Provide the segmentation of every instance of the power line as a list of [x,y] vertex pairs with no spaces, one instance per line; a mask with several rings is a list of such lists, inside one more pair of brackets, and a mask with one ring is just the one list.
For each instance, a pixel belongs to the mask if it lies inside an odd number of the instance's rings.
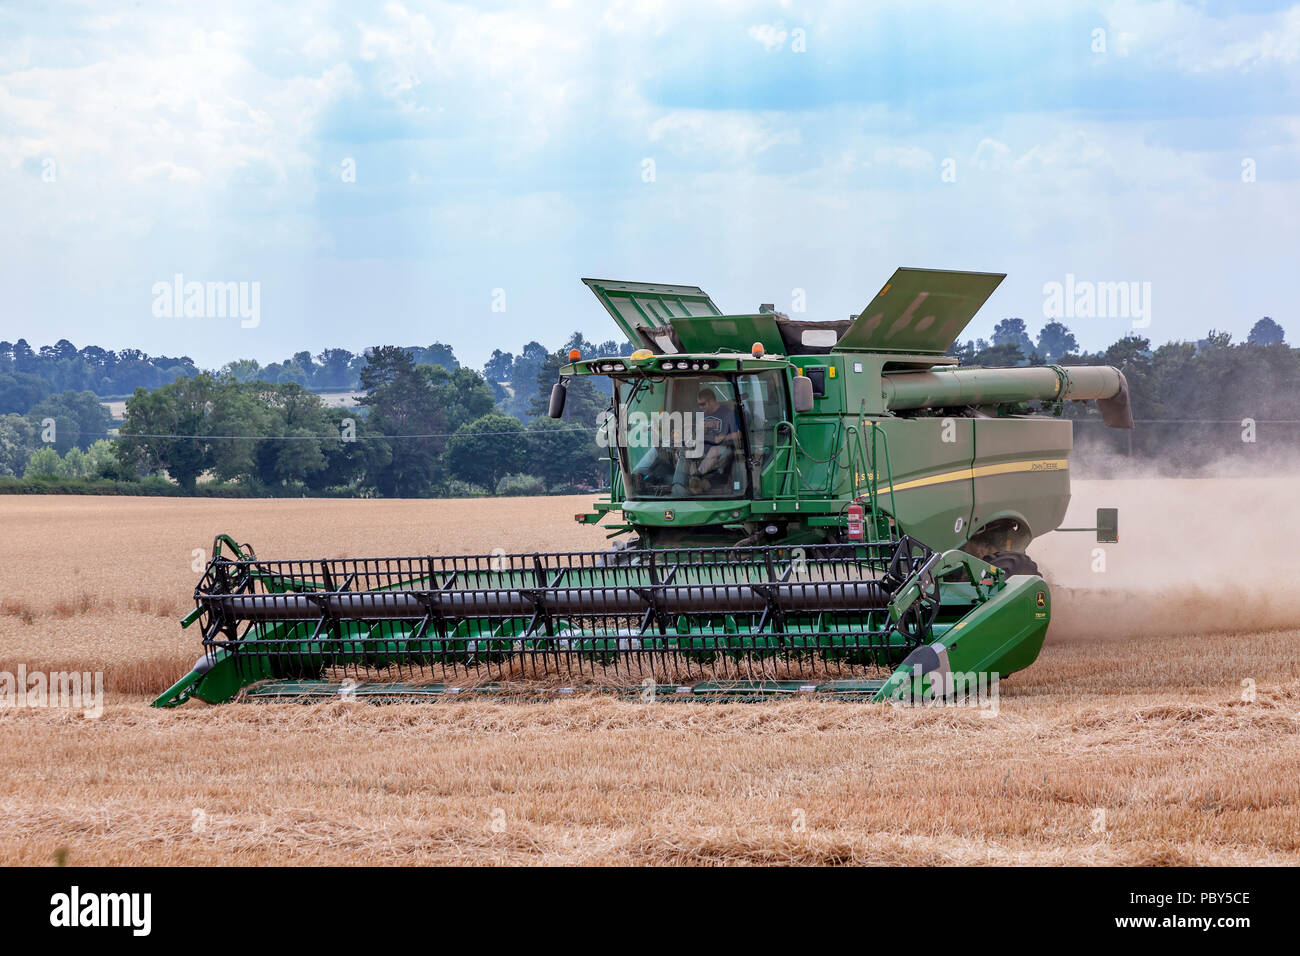
[[[338,433],[323,435],[241,435],[187,434],[118,432],[115,436],[100,432],[71,432],[75,437],[87,437],[94,435],[104,438],[115,438],[119,440],[127,438],[158,439],[228,440],[309,441],[345,441]],[[542,431],[529,430],[525,428],[515,431],[476,432],[464,437],[490,437],[510,435],[518,437],[536,437],[563,432],[570,433],[594,433],[597,429],[586,426],[566,426]],[[345,442],[388,439],[423,439],[455,437],[458,433],[398,434],[391,435],[371,433],[355,436]]]

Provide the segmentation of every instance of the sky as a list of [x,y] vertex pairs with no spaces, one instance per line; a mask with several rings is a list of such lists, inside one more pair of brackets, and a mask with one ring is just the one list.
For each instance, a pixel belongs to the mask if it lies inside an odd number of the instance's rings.
[[[1097,349],[1134,330],[1160,344],[1226,329],[1240,341],[1260,316],[1273,316],[1300,345],[1300,6],[1256,0],[1075,3],[790,2],[432,3],[7,3],[0,10],[0,339],[188,355],[208,369],[238,358],[279,361],[296,351],[447,342],[469,366],[535,338],[555,349],[574,329],[599,342],[618,333],[580,277],[701,285],[725,312],[752,312],[765,301],[801,319],[843,318],[862,310],[898,265],[1008,273],[967,332],[987,336],[999,318],[1020,316],[1033,332],[1049,319],[1051,284],[1132,283],[1140,308],[1064,317],[1084,348]],[[176,275],[184,283],[238,283],[250,308],[232,317],[200,295],[192,314],[172,308]]]

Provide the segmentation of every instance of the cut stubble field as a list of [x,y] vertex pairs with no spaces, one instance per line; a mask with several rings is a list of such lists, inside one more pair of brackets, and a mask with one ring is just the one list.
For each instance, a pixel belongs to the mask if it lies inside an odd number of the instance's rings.
[[[178,628],[197,579],[194,554],[224,530],[270,557],[319,557],[603,548],[604,532],[572,523],[588,498],[439,501],[210,500],[15,496],[0,499],[0,671],[103,671],[109,698],[98,720],[70,710],[0,709],[0,863],[73,864],[944,863],[1183,864],[1300,863],[1300,593],[1286,559],[1300,532],[1300,479],[1078,481],[1068,525],[1085,524],[1098,504],[1121,507],[1121,544],[1106,547],[1102,571],[1089,535],[1049,535],[1030,549],[1053,583],[1055,619],[1040,662],[1002,683],[997,716],[961,708],[911,708],[803,701],[751,704],[645,703],[581,697],[545,703],[187,705],[175,711],[151,710],[147,702],[189,668],[200,651],[197,634]],[[1213,503],[1231,502],[1226,522]]]

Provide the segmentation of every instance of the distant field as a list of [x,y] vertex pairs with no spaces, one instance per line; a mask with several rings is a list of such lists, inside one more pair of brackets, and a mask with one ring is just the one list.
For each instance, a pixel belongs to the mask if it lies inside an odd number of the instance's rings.
[[[1041,661],[1002,684],[999,714],[800,702],[749,705],[651,704],[584,699],[542,704],[187,706],[170,712],[147,709],[148,699],[186,671],[200,651],[196,636],[175,623],[192,604],[194,549],[206,549],[219,530],[253,543],[260,555],[305,557],[605,547],[604,532],[571,522],[586,498],[449,501],[321,501],[18,497],[0,499],[0,670],[103,670],[111,693],[100,720],[66,712],[0,710],[0,862],[47,864],[64,850],[69,863],[503,863],[850,862],[947,863],[1300,863],[1300,597],[1286,557],[1300,530],[1300,480],[1078,482],[1069,524],[1085,524],[1097,504],[1121,507],[1121,543],[1107,548],[1102,572],[1089,535],[1052,535],[1031,549],[1054,583],[1056,619]],[[1207,508],[1231,501],[1231,523]]]

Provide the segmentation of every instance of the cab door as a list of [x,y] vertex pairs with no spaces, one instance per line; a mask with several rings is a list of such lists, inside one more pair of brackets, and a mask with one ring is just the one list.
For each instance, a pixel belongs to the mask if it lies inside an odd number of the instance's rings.
[[761,372],[736,375],[736,385],[743,411],[751,464],[749,485],[751,498],[773,498],[778,482],[777,446],[780,440],[789,441],[789,436],[778,434],[779,423],[790,420],[784,373],[778,370],[769,370]]

